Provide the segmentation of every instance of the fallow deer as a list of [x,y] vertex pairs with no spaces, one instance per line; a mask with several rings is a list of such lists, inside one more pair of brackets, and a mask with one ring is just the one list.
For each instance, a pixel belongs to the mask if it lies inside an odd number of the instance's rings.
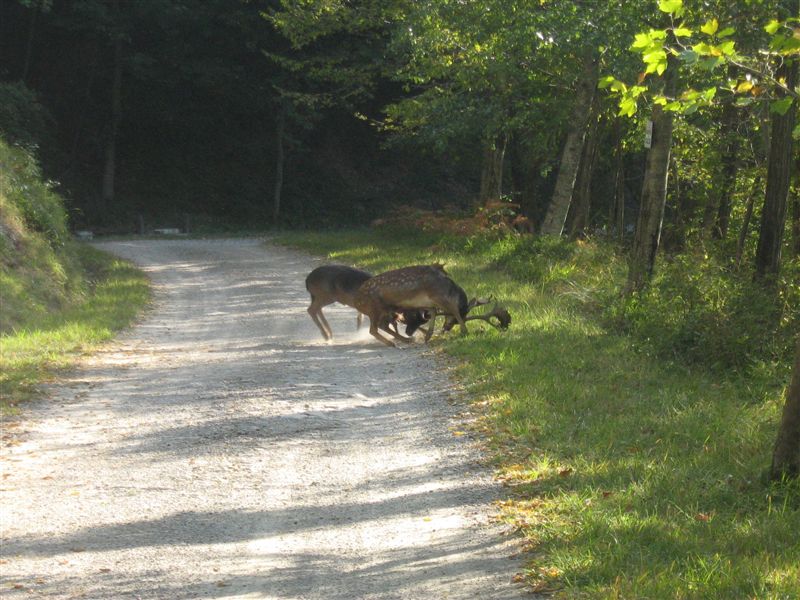
[[[363,283],[373,276],[368,272],[343,265],[324,265],[314,269],[306,278],[306,287],[311,297],[311,303],[307,310],[312,319],[320,330],[325,340],[333,339],[333,333],[323,313],[322,308],[336,302],[355,308],[354,299],[356,292]],[[394,311],[379,325],[381,329],[386,329],[392,324],[397,334],[397,321],[405,322],[407,336],[411,335],[423,324],[429,320],[429,313],[422,310],[409,310],[407,311]],[[363,315],[358,311],[357,320],[357,329],[361,326]]]
[[[382,326],[391,316],[394,310],[417,310],[424,309],[430,312],[431,323],[426,334],[426,342],[433,332],[436,314],[442,314],[460,325],[462,334],[467,334],[466,321],[476,319],[484,320],[496,327],[503,329],[507,328],[511,319],[507,310],[497,306],[489,313],[468,317],[468,312],[480,302],[476,300],[468,301],[465,291],[448,277],[442,265],[421,265],[402,268],[386,272],[366,280],[361,286],[353,299],[355,308],[370,318],[370,334],[386,345],[394,346],[395,344],[378,333],[378,329],[383,329],[397,339],[403,340],[404,338]],[[499,325],[492,324],[491,317],[498,318]]]

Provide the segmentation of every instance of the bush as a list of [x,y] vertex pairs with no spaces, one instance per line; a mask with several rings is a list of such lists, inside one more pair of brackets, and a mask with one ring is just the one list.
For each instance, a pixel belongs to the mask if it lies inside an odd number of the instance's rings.
[[41,177],[39,168],[34,158],[23,148],[10,146],[0,139],[0,287],[2,291],[2,310],[0,314],[0,333],[26,327],[55,310],[65,306],[82,296],[86,286],[84,275],[69,235],[66,212],[61,199]]
[[42,144],[48,137],[52,118],[46,109],[39,103],[35,93],[20,82],[0,82],[0,135],[8,142],[31,151]]
[[778,294],[752,282],[750,273],[731,270],[724,262],[704,255],[682,254],[661,262],[650,287],[628,298],[621,298],[608,310],[614,322],[644,342],[658,354],[693,364],[699,363],[718,369],[744,369],[766,362],[789,362],[800,319],[800,295],[797,284],[788,279],[796,267],[789,265]]
[[40,167],[29,151],[21,147],[11,147],[0,138],[0,188],[7,201],[18,209],[28,228],[43,233],[54,248],[61,247],[69,238],[67,215],[62,199],[53,191],[50,183],[43,181]]

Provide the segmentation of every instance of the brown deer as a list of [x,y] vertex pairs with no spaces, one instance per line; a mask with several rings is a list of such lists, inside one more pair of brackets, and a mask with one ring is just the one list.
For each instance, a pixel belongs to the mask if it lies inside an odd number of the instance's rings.
[[[357,291],[362,284],[373,276],[369,272],[342,265],[326,265],[315,268],[307,277],[305,284],[311,298],[311,303],[307,311],[320,330],[325,340],[333,339],[333,333],[323,313],[322,308],[336,302],[355,308],[354,298]],[[430,313],[422,310],[393,311],[386,320],[378,325],[383,329],[387,329],[392,324],[397,335],[397,321],[404,322],[406,326],[406,335],[409,336],[430,318]],[[357,320],[357,329],[361,326],[363,315],[358,311]],[[400,339],[411,340],[400,335]]]
[[[451,328],[456,322],[460,325],[462,334],[467,334],[466,320],[481,319],[501,329],[507,328],[511,320],[508,311],[496,305],[491,312],[481,315],[468,316],[468,312],[474,307],[489,301],[468,300],[465,291],[448,277],[441,264],[406,267],[386,272],[366,280],[358,290],[353,300],[355,308],[370,317],[370,333],[377,339],[388,346],[396,346],[393,342],[380,335],[378,329],[386,331],[396,338],[405,341],[403,337],[385,326],[396,310],[428,310],[431,316],[431,323],[426,334],[426,341],[432,336],[436,316],[442,314],[449,318],[444,327],[449,330],[448,322],[452,321]],[[490,317],[497,317],[499,324],[493,324]]]

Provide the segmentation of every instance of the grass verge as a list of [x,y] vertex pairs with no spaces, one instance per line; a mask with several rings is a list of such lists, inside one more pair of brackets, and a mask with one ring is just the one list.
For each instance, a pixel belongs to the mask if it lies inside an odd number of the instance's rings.
[[37,384],[47,380],[59,369],[72,366],[82,354],[90,351],[132,322],[149,300],[149,284],[144,274],[129,263],[87,246],[79,245],[76,251],[88,279],[88,289],[76,300],[59,309],[52,309],[43,315],[37,310],[29,315],[18,314],[19,326],[0,336],[0,414],[7,415],[14,413],[20,403],[35,395]]
[[450,275],[472,295],[494,294],[510,308],[514,320],[509,331],[500,333],[470,323],[472,336],[435,336],[433,345],[459,359],[458,375],[483,414],[479,427],[510,494],[500,508],[502,518],[518,527],[530,552],[524,576],[534,589],[566,598],[800,598],[800,485],[796,482],[774,486],[761,477],[769,463],[782,401],[786,370],[771,370],[771,377],[731,374],[666,359],[631,337],[609,329],[600,306],[604,293],[624,280],[624,265],[609,247],[578,245],[566,251],[559,244],[523,265],[513,241],[498,240],[483,244],[462,240],[453,245],[434,236],[393,235],[385,231],[348,231],[344,232],[281,234],[276,241],[376,272],[415,263],[445,262]]

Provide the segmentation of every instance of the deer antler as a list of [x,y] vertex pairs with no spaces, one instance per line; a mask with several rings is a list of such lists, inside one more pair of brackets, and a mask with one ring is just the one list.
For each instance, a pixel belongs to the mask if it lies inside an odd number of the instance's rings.
[[[498,329],[504,330],[507,329],[511,322],[511,316],[507,309],[495,303],[494,307],[487,313],[476,315],[470,315],[465,318],[464,321],[477,320],[483,320]],[[497,319],[498,323],[495,323],[491,321],[492,316]]]

